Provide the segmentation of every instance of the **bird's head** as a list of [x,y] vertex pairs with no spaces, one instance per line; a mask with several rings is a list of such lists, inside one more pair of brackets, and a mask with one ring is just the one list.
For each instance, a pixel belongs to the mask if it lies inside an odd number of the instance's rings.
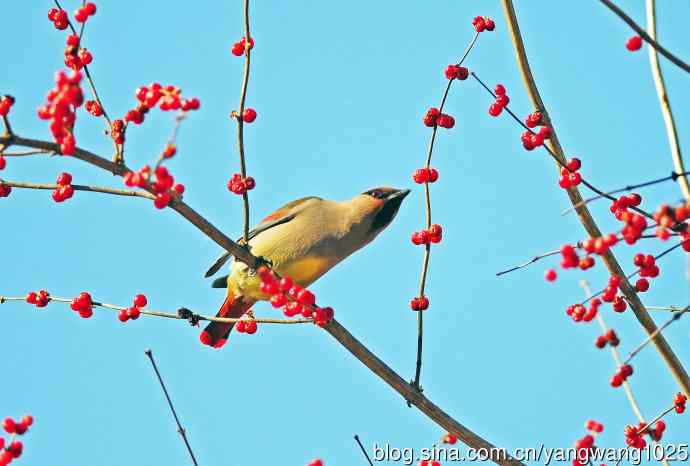
[[368,234],[371,240],[382,231],[390,224],[397,214],[403,200],[411,191],[407,189],[399,189],[388,187],[378,187],[367,190],[353,199],[357,209],[362,217],[362,220],[366,220],[368,224]]

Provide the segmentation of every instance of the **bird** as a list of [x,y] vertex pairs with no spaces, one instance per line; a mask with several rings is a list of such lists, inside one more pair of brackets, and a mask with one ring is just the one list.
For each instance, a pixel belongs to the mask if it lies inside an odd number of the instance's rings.
[[[248,246],[251,253],[271,264],[272,269],[281,276],[290,277],[296,285],[305,288],[309,286],[339,263],[375,239],[393,221],[410,190],[387,187],[380,187],[367,190],[350,199],[339,202],[313,196],[301,198],[284,205],[261,221],[248,235]],[[241,318],[257,301],[270,299],[260,289],[261,281],[256,271],[239,261],[233,261],[229,274],[213,280],[213,288],[227,288],[226,297],[218,312],[216,317]],[[226,343],[234,324],[221,322],[210,322],[200,336],[201,343],[219,349]],[[207,278],[215,274],[233,256],[225,251],[204,274]],[[244,244],[242,238],[239,243]]]

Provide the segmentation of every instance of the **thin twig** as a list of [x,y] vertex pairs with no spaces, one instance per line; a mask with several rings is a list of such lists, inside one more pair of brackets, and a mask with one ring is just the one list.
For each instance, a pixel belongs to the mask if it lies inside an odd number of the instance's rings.
[[182,426],[179,419],[170,397],[155,361],[151,349],[144,351],[151,363],[167,401],[173,415],[178,428],[177,431],[181,436],[194,465],[198,466],[198,464],[194,454],[187,438],[185,429]]
[[[95,192],[121,196],[140,197],[152,200],[156,197],[145,191],[140,191],[126,190],[113,188],[94,186],[71,184],[72,188],[76,191],[82,191]],[[51,190],[58,189],[61,185],[21,182],[11,181],[0,179],[0,184],[16,188],[46,190]]]
[[[195,321],[205,321],[223,323],[236,323],[247,319],[218,317],[199,314],[184,308],[186,312],[181,312],[173,313],[142,308],[139,310],[142,315],[180,320]],[[252,318],[256,323],[267,324],[298,324],[313,323],[313,319],[283,319],[261,318]],[[115,311],[128,311],[127,307],[105,303],[98,301],[92,301],[92,306]],[[0,304],[6,302],[25,302],[27,297],[18,297],[0,296]],[[50,296],[48,300],[67,304],[72,303],[72,299],[68,298],[54,296]]]
[[355,433],[354,438],[368,462],[370,466],[373,466],[372,460],[370,458],[366,450],[362,444],[357,434],[356,435]]
[[686,72],[690,73],[690,66],[678,58],[660,44],[643,29],[638,25],[622,10],[611,1],[609,0],[599,0],[625,22],[643,39],[655,49],[674,64]]
[[[659,63],[658,54],[655,48],[649,47],[648,52],[652,76],[654,81],[667,134],[671,155],[676,172],[684,174],[680,179],[680,185],[682,193],[686,200],[690,201],[690,184],[685,174],[685,168],[674,118],[667,92],[664,77]],[[656,24],[656,0],[646,0],[647,31],[650,37],[655,40],[657,35]]]
[[[542,112],[544,121],[551,129],[552,135],[548,142],[562,166],[566,161],[554,127],[546,110],[535,82],[528,61],[514,8],[511,0],[502,0],[504,10],[522,77],[534,107]],[[690,379],[684,367],[662,334],[657,334],[653,341],[659,353],[686,396],[690,396]],[[627,279],[621,279],[620,289],[629,302],[636,317],[649,336],[656,331],[657,327],[631,285]],[[600,237],[601,233],[586,205],[580,205],[576,210],[580,220],[590,237]],[[624,273],[613,253],[609,250],[602,257],[610,273],[623,277]],[[572,205],[581,203],[582,198],[577,187],[566,190]]]
[[[251,56],[250,41],[249,0],[244,0],[244,31],[245,51],[244,70],[238,112],[235,116],[237,123],[237,127],[238,149],[240,161],[240,171],[243,179],[247,177],[243,131],[244,127],[243,115],[244,111],[250,73]],[[245,190],[242,195],[243,201],[244,222],[243,235],[244,244],[248,244],[250,215],[249,209],[248,190]]]
[[690,310],[690,304],[680,311],[674,312],[672,317],[656,330],[656,332],[651,334],[641,343],[635,349],[630,352],[622,364],[628,364],[633,358],[636,355],[646,346],[659,334],[670,325],[674,322],[680,319],[684,314]]
[[[419,310],[417,314],[417,350],[415,370],[415,376],[412,385],[419,390],[421,390],[420,382],[422,362],[423,344],[423,311]],[[425,290],[431,251],[431,246],[428,242],[425,246],[419,288],[419,297],[425,296]],[[424,183],[426,215],[426,225],[427,231],[431,226],[432,219],[431,214],[431,203],[429,182]],[[436,138],[438,126],[434,124],[431,134],[427,154],[425,167],[428,171],[431,165],[434,145]],[[455,66],[461,66],[475,45],[479,36],[480,32],[476,32],[460,58]],[[442,114],[450,90],[455,79],[448,79],[438,110]]]
[[9,153],[0,151],[0,155],[4,157],[19,157],[35,155],[44,154],[48,154],[52,155],[55,154],[51,151],[39,150],[35,150],[33,151],[27,151],[15,152]]

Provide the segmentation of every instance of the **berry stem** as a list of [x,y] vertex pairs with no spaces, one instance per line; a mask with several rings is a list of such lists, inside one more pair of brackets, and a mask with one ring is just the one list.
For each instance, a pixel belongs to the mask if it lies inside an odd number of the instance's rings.
[[152,353],[153,352],[149,349],[145,351],[145,353],[151,363],[161,387],[165,396],[178,428],[177,431],[181,436],[194,465],[198,466],[198,464],[192,449],[186,435],[186,431],[182,426],[165,385]]
[[647,338],[634,349],[631,351],[623,362],[623,364],[629,363],[633,358],[636,355],[656,337],[660,333],[674,322],[680,319],[686,312],[690,311],[690,305],[687,306],[678,312],[674,312],[672,317],[668,320],[653,333],[647,336]]
[[600,0],[604,5],[631,27],[641,38],[657,51],[678,67],[687,72],[690,73],[690,65],[681,60],[656,41],[654,38],[638,25],[621,9],[610,0]]
[[[244,36],[245,50],[244,71],[241,89],[238,113],[235,118],[237,125],[238,148],[240,161],[240,172],[243,179],[246,178],[246,168],[244,138],[244,122],[242,117],[244,113],[250,73],[251,56],[250,41],[249,0],[244,0],[243,4],[244,16]],[[246,191],[242,193],[244,213],[244,220],[243,239],[245,244],[248,244],[250,218],[248,192]]]
[[[551,128],[552,134],[545,147],[549,145],[553,148],[560,165],[565,165],[566,161],[555,130],[546,111],[529,64],[514,8],[511,0],[502,0],[504,10],[519,67],[527,90],[534,107],[542,111],[544,122]],[[684,367],[662,334],[657,334],[653,341],[661,357],[686,396],[690,394],[690,378]],[[640,324],[650,336],[658,329],[655,323],[645,308],[632,285],[625,279],[620,282],[620,288],[629,303]],[[594,219],[586,206],[582,205],[576,209],[580,220],[590,237],[600,237],[601,233]],[[607,251],[602,257],[605,264],[611,274],[622,277],[624,273],[615,256],[611,251]],[[583,200],[576,186],[567,189],[568,196],[572,204],[578,204]],[[648,35],[642,31],[640,35]]]
[[[122,196],[129,196],[140,197],[152,200],[156,197],[145,191],[137,191],[112,188],[95,186],[71,184],[75,191],[84,191],[101,193]],[[27,189],[50,190],[58,189],[60,185],[55,184],[35,183],[8,181],[0,178],[0,184],[1,184],[15,188]]]
[[[422,362],[423,344],[423,311],[418,311],[417,316],[418,320],[417,325],[418,329],[417,342],[417,352],[415,370],[415,376],[412,384],[416,389],[420,389],[420,382]],[[425,246],[419,289],[419,297],[424,296],[430,258],[431,246],[428,242]],[[429,182],[424,183],[426,215],[426,225],[427,231],[431,226],[432,219],[431,214],[431,203]],[[429,170],[431,164],[438,126],[434,124],[428,147],[425,169]],[[476,32],[455,66],[461,66],[475,45],[479,36],[480,32]],[[455,79],[449,79],[444,91],[439,108],[439,114],[443,113],[444,107],[452,85]]]

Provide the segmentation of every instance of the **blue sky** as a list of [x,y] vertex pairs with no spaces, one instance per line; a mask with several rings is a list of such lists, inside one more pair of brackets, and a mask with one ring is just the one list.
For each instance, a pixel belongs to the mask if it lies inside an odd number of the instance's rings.
[[[352,436],[357,433],[368,448],[375,442],[420,449],[434,443],[444,432],[401,399],[325,333],[309,326],[264,326],[254,336],[236,335],[222,351],[212,351],[198,343],[198,331],[181,322],[147,318],[123,325],[105,311],[86,322],[58,303],[40,312],[25,304],[1,305],[5,376],[0,384],[0,416],[32,413],[35,418],[20,464],[190,464],[143,350],[152,347],[200,464],[303,464],[319,456],[329,465],[365,464]],[[477,14],[495,17],[497,31],[484,34],[466,64],[489,84],[503,83],[519,116],[532,111],[518,73],[499,2],[292,2],[253,3],[251,28],[256,41],[248,101],[260,116],[246,131],[247,167],[258,183],[250,198],[254,223],[285,201],[310,194],[343,200],[378,184],[413,188],[394,223],[379,239],[332,271],[312,288],[321,302],[334,306],[338,320],[405,378],[413,377],[417,320],[407,305],[417,288],[422,250],[411,245],[408,236],[424,222],[422,189],[414,187],[409,174],[423,163],[429,132],[420,121],[427,108],[438,104],[445,82],[442,71],[461,54],[472,35],[471,20]],[[526,152],[520,147],[520,128],[504,115],[494,120],[486,113],[492,99],[471,79],[453,88],[446,107],[456,120],[455,129],[440,132],[433,161],[441,180],[432,186],[433,219],[444,226],[444,241],[432,253],[422,385],[429,398],[486,439],[505,447],[571,446],[589,417],[606,424],[599,446],[622,447],[624,425],[635,421],[622,391],[607,386],[614,367],[609,355],[594,348],[595,325],[574,325],[563,311],[583,296],[577,281],[586,277],[597,290],[607,278],[600,266],[586,273],[564,271],[553,285],[541,277],[551,260],[499,279],[495,272],[585,235],[575,216],[559,216],[569,202],[557,185],[557,173],[543,151]],[[58,206],[47,192],[17,190],[0,202],[3,226],[1,295],[19,295],[42,287],[61,297],[87,290],[104,302],[128,304],[136,293],[146,293],[152,308],[170,310],[185,306],[214,313],[224,292],[211,289],[202,274],[220,250],[171,210],[156,211],[148,201],[82,193]],[[228,117],[240,97],[241,61],[228,52],[241,33],[241,2],[199,2],[183,11],[158,2],[100,2],[84,39],[95,58],[91,69],[108,112],[121,117],[134,103],[134,89],[153,81],[174,84],[201,100],[201,109],[184,122],[170,170],[187,188],[186,201],[233,237],[241,231],[241,202],[224,187],[237,165],[235,131]],[[534,72],[566,152],[583,159],[583,176],[605,189],[667,175],[672,167],[645,51],[630,54],[623,47],[631,31],[596,2],[520,2],[516,6]],[[0,70],[0,91],[18,99],[11,113],[14,129],[23,136],[49,139],[48,126],[34,115],[62,62],[65,33],[56,31],[46,17],[50,2],[13,2],[4,7],[3,31],[7,47]],[[61,170],[73,173],[74,182],[121,187],[121,181],[73,159],[9,159],[3,178],[50,183]],[[653,349],[647,348],[634,360],[633,388],[648,418],[667,406],[678,388]],[[156,112],[128,133],[128,162],[133,168],[154,161],[172,127],[171,115]],[[662,259],[662,273],[642,300],[649,305],[688,304],[687,260],[680,251]],[[658,13],[661,42],[687,60],[690,4],[661,2]],[[662,61],[685,152],[690,125],[688,76]],[[111,149],[100,122],[79,111],[77,144],[106,156]],[[631,312],[615,315],[606,307],[606,321],[618,331],[624,354],[644,337]],[[681,360],[690,363],[687,326],[682,321],[665,332]],[[680,198],[680,190],[670,184],[644,190],[646,208]],[[667,442],[687,442],[688,415],[668,419]],[[654,242],[618,251],[623,264],[631,271],[634,252],[659,252],[664,246]],[[592,207],[604,231],[616,228],[605,203]],[[644,21],[643,2],[621,2],[635,19]],[[276,315],[268,305],[255,308],[263,316]],[[78,2],[64,2],[71,13]]]

